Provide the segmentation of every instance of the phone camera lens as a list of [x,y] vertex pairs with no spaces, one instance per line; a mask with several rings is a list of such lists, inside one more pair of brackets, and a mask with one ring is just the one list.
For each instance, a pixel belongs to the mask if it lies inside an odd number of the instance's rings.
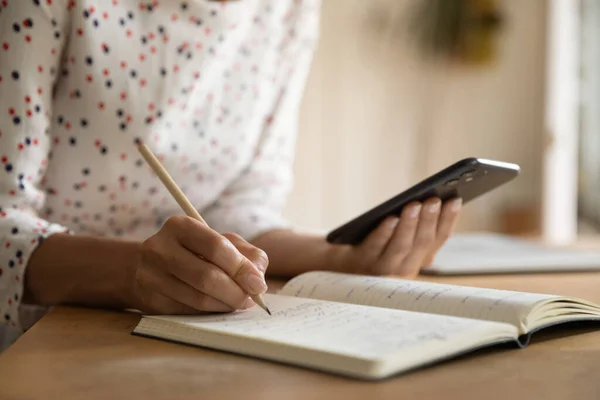
[[464,178],[465,182],[469,182],[473,181],[476,175],[476,171],[472,170],[466,172],[461,175],[461,178]]

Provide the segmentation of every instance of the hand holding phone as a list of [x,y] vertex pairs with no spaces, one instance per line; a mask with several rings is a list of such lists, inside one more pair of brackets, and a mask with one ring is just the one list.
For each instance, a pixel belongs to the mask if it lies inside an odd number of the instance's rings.
[[409,278],[416,277],[422,268],[432,263],[436,254],[453,231],[462,204],[492,190],[516,177],[520,169],[517,165],[488,160],[470,158],[458,162],[432,176],[329,233],[327,239],[330,243],[351,245],[333,248],[336,255],[331,262],[331,268],[344,272],[374,275],[394,275]]
[[393,275],[405,278],[415,278],[419,273],[421,268],[430,264],[453,230],[463,203],[460,198],[448,201],[443,204],[439,198],[430,198],[421,203],[417,202],[411,203],[404,207],[399,216],[389,216],[359,244],[350,246],[332,246],[330,253],[334,254],[328,265],[335,270],[346,273],[353,273],[365,275]]
[[443,202],[455,198],[461,198],[464,204],[514,179],[520,173],[520,167],[515,164],[479,158],[466,158],[442,170],[394,197],[330,232],[327,236],[327,241],[336,244],[345,244],[358,245],[388,217],[399,215],[404,207],[412,202],[422,202],[431,198],[439,198]]

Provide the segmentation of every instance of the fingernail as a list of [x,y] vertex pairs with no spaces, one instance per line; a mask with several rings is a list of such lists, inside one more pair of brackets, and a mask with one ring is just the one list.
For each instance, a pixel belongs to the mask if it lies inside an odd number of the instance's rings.
[[427,210],[431,213],[435,213],[439,211],[441,204],[441,202],[439,201],[435,201],[437,202],[432,203],[427,206]]
[[389,218],[387,222],[389,228],[391,229],[395,229],[399,221],[399,218],[397,217],[391,217],[393,218]]
[[263,279],[254,274],[247,273],[241,277],[242,285],[244,285],[249,294],[259,294],[263,293],[267,290],[267,286]]
[[415,218],[418,216],[419,216],[422,206],[420,204],[412,206],[409,210],[409,215],[411,218]]
[[456,198],[458,199],[454,199],[453,202],[451,206],[451,210],[454,212],[459,212],[462,207],[462,198]]
[[248,309],[253,307],[256,305],[254,301],[250,298],[247,298],[242,305],[242,309]]

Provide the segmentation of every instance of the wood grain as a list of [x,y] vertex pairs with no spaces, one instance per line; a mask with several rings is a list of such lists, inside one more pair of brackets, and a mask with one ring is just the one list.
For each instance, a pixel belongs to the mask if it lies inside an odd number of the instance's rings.
[[[485,350],[376,383],[363,382],[261,360],[129,335],[139,319],[137,314],[65,307],[57,307],[0,356],[0,400],[49,399],[261,399],[265,400],[300,399],[485,399],[598,399],[600,390],[600,327],[575,327],[538,333],[527,350],[503,349]],[[423,280],[579,296],[600,303],[600,273],[572,274],[529,275],[490,277],[428,277]],[[270,282],[272,291],[281,286],[281,282]]]

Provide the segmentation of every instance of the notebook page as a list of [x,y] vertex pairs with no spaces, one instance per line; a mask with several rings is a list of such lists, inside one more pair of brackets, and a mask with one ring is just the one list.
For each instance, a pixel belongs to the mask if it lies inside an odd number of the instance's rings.
[[[509,325],[451,317],[409,312],[397,310],[290,297],[271,294],[266,294],[264,298],[273,314],[270,316],[257,306],[249,310],[220,315],[144,317],[161,321],[171,321],[192,328],[272,342],[364,359],[383,359],[396,352],[406,355],[419,354],[430,346],[451,350],[460,343],[467,347],[480,337],[491,338],[490,333],[496,333],[497,337],[514,338],[517,331]],[[163,333],[168,333],[168,326],[163,326]],[[231,342],[225,335],[222,343]]]
[[292,296],[368,305],[382,307],[495,321],[506,322],[518,327],[524,334],[526,330],[524,321],[532,307],[540,301],[556,298],[556,296],[450,285],[382,277],[363,276],[320,271],[303,274],[289,281],[279,293]]

